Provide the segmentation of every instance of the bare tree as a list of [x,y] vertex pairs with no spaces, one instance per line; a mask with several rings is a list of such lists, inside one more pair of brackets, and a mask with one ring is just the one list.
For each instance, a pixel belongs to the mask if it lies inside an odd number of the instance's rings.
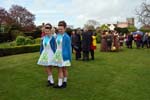
[[137,10],[136,8],[136,13],[138,17],[138,21],[143,25],[146,26],[150,26],[150,3],[149,3],[145,0]]
[[88,20],[87,23],[89,25],[91,25],[95,27],[100,24],[99,23],[99,22],[95,20]]

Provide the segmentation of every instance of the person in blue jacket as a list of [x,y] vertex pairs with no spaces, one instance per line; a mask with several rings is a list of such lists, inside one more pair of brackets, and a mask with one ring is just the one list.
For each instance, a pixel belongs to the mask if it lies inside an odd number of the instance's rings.
[[71,58],[72,58],[71,56],[72,52],[71,43],[71,39],[69,35],[65,32],[67,25],[65,21],[60,21],[58,24],[58,33],[56,38],[56,42],[57,48],[53,58],[52,63],[53,66],[57,66],[58,68],[58,83],[55,87],[54,85],[54,88],[66,88],[67,84],[67,79],[68,75],[67,66],[71,66]]
[[50,24],[46,24],[45,27],[45,36],[42,38],[40,50],[40,54],[41,54],[37,64],[40,65],[45,66],[46,71],[48,75],[48,85],[46,86],[53,86],[54,84],[54,82],[52,72],[52,64],[51,66],[52,59],[56,50],[56,48],[55,39],[51,33],[52,25]]

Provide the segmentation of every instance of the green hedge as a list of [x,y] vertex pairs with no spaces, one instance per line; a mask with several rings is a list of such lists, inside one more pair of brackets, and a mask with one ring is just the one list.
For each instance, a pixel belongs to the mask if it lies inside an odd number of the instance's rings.
[[21,46],[17,46],[9,48],[0,48],[0,57],[5,56],[12,55],[25,53],[38,52],[40,49],[40,44],[34,44],[36,45],[31,45]]

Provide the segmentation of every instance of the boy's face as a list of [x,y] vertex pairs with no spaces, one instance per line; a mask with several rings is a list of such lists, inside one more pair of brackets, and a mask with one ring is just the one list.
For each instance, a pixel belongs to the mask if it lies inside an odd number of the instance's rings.
[[62,34],[64,33],[66,29],[65,30],[64,26],[58,26],[58,32]]

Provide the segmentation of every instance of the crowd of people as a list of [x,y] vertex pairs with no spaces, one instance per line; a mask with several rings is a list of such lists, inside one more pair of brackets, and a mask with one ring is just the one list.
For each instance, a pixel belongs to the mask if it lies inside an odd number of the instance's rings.
[[[85,28],[84,29],[84,30],[79,29],[72,31],[71,37],[72,39],[72,47],[73,53],[75,50],[75,54],[76,60],[78,60],[89,61],[90,59],[93,60],[95,59],[94,55],[94,51],[96,48],[96,37],[95,33],[90,30],[89,30]],[[90,56],[91,54],[91,58]]]
[[118,51],[122,49],[124,45],[125,44],[127,48],[133,48],[133,44],[137,45],[136,46],[136,48],[144,48],[146,45],[146,48],[150,48],[150,33],[134,32],[133,32],[126,34],[121,34],[116,31],[104,31],[103,33],[102,31],[101,38],[101,51],[104,52],[114,51]]
[[150,33],[146,32],[147,33],[140,33],[142,32],[138,33],[137,31],[137,34],[130,33],[126,35],[125,34],[125,39],[127,48],[132,48],[133,46],[133,42],[136,46],[136,48],[144,48],[146,45],[146,48],[150,48]]
[[115,31],[103,31],[101,35],[101,45],[100,49],[101,47],[100,51],[105,52],[115,51],[119,51],[119,50],[123,45],[123,39],[122,35],[119,35],[119,33]]

